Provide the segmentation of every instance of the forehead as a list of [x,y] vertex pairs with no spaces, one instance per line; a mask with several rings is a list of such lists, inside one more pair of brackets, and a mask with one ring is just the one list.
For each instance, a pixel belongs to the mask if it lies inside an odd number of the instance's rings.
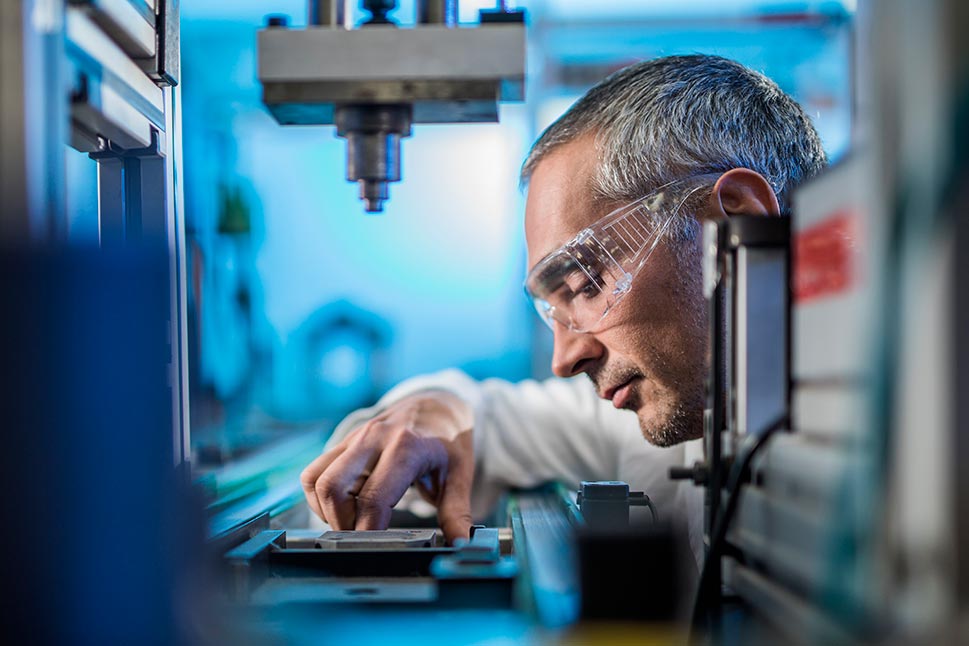
[[590,187],[597,160],[597,151],[593,135],[587,135],[552,150],[537,166],[530,179],[525,209],[525,230],[529,268],[570,239],[582,229],[596,221],[604,210],[594,202]]

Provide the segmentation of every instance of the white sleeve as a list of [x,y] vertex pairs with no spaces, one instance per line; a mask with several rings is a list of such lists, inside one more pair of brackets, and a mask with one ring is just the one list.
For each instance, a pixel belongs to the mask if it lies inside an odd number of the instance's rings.
[[528,380],[517,383],[494,379],[478,382],[456,369],[406,380],[387,393],[374,407],[354,412],[339,425],[330,441],[334,442],[393,402],[416,392],[431,389],[446,389],[467,401],[473,407],[475,423],[473,431],[476,459],[476,470],[472,501],[473,514],[478,519],[489,512],[501,494],[511,488],[527,488],[554,480],[576,489],[581,480],[624,480],[635,490],[644,490],[662,512],[673,509],[676,487],[668,478],[669,466],[683,464],[683,447],[659,448],[651,445],[642,437],[635,413],[614,409],[610,403],[598,398],[590,381],[584,376],[568,379]]

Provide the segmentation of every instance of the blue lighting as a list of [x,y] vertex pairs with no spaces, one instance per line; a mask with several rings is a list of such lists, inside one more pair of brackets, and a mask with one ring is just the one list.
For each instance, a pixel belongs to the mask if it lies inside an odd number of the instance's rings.
[[[679,3],[605,3],[590,15],[587,4],[560,0],[522,4],[532,13],[530,38],[528,104],[502,107],[501,124],[418,126],[402,144],[403,182],[391,184],[385,214],[365,216],[355,186],[345,181],[345,144],[330,127],[281,127],[262,106],[255,68],[255,38],[267,12],[287,14],[296,28],[305,23],[305,1],[223,3],[212,0],[187,0],[182,4],[183,109],[186,209],[200,287],[201,377],[219,401],[236,401],[235,410],[258,409],[279,420],[331,419],[410,375],[458,366],[475,375],[515,379],[546,374],[548,339],[520,291],[525,258],[522,225],[523,199],[517,189],[517,170],[533,138],[597,78],[631,61],[663,55],[703,51],[733,58],[764,72],[801,100],[815,120],[834,159],[847,147],[850,118],[848,67],[850,6],[836,2],[705,2],[703,11],[685,11]],[[300,340],[308,321],[343,301],[383,322],[390,331],[387,344],[377,354],[352,344],[310,349]],[[472,20],[478,8],[495,4],[463,2],[461,20]],[[396,14],[406,24],[413,12],[412,2],[402,2]],[[225,225],[241,212],[244,231]],[[365,361],[367,378],[346,376],[358,369]],[[353,380],[353,397],[343,386]]]

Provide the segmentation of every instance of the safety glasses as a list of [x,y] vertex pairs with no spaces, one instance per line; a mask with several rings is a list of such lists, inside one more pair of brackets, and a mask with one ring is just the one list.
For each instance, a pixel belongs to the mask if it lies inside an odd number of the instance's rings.
[[573,332],[592,332],[630,290],[633,281],[665,234],[681,208],[691,195],[704,188],[712,186],[720,175],[700,175],[667,184],[649,194],[608,214],[576,235],[573,239],[541,260],[528,274],[523,287],[538,313],[551,329],[554,320]]

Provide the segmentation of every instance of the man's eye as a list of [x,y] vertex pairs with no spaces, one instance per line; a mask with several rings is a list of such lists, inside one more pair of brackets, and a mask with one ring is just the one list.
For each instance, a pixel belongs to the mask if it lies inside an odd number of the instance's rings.
[[586,281],[579,289],[576,293],[588,299],[592,299],[598,296],[600,292],[598,285],[591,281]]
[[601,286],[597,276],[590,277],[583,272],[576,272],[568,279],[568,286],[572,298],[580,297],[584,299],[589,300],[596,298],[601,292]]

